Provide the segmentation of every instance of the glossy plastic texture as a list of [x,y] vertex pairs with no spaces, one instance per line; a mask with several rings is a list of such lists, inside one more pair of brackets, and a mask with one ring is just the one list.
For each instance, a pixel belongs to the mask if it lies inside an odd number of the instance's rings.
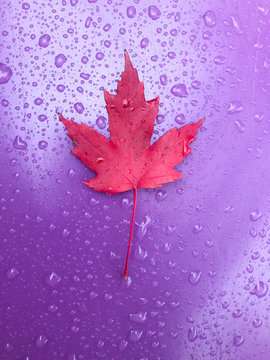
[[[0,177],[1,224],[0,247],[0,360],[128,360],[202,360],[269,359],[269,284],[270,136],[269,27],[270,5],[267,0],[163,1],[66,0],[18,2],[3,0],[1,4],[0,103]],[[127,282],[122,280],[123,264],[126,255],[133,204],[133,191],[112,195],[95,192],[82,183],[95,175],[69,152],[71,143],[57,114],[65,112],[67,118],[86,123],[108,138],[109,133],[103,88],[114,94],[123,68],[125,48],[138,69],[139,79],[144,81],[147,101],[159,95],[160,101],[152,142],[157,140],[169,129],[205,118],[190,153],[176,169],[187,176],[156,189],[138,189],[136,215]]]

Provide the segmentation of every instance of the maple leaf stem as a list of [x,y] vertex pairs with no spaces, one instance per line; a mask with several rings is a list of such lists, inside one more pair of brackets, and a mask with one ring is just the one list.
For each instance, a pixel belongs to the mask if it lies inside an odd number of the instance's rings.
[[127,275],[128,265],[130,250],[132,236],[134,223],[136,207],[137,197],[137,188],[134,188],[134,197],[133,212],[132,216],[130,232],[128,248],[127,253],[127,255],[125,267],[124,274],[123,276],[124,280],[127,280]]

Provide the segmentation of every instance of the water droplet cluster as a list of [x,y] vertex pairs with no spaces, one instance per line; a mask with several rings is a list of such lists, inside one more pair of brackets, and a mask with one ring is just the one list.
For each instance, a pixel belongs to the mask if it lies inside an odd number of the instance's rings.
[[[187,1],[107,0],[71,0],[14,2],[3,0],[1,4],[0,107],[0,141],[1,157],[0,198],[1,244],[0,258],[1,280],[1,339],[0,348],[1,360],[20,359],[47,359],[68,360],[113,359],[167,360],[182,359],[266,359],[270,351],[267,333],[269,326],[269,254],[270,250],[269,198],[269,91],[269,4],[262,2]],[[190,153],[176,169],[187,176],[157,189],[138,189],[138,201],[128,280],[124,282],[121,278],[126,251],[133,204],[132,192],[110,196],[90,190],[82,183],[95,175],[70,153],[71,143],[58,119],[58,113],[78,122],[84,122],[109,138],[109,126],[103,93],[104,89],[114,94],[124,66],[124,49],[127,49],[144,85],[146,100],[160,96],[159,113],[156,120],[152,142],[172,128],[206,118]],[[102,166],[104,160],[101,153],[96,162]],[[122,106],[129,108],[129,99]],[[187,143],[183,151],[190,151]]]

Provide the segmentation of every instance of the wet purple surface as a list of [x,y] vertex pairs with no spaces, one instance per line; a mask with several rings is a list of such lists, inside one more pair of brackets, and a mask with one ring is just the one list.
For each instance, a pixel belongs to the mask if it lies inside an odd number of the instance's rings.
[[[147,360],[253,359],[268,360],[270,355],[269,331],[269,259],[270,247],[269,232],[270,190],[269,185],[270,125],[269,110],[270,100],[269,1],[148,1],[80,0],[12,2],[4,0],[1,5],[0,101],[1,146],[0,331],[0,360],[53,360],[124,359]],[[183,179],[154,190],[139,189],[135,230],[132,246],[128,282],[122,280],[132,209],[133,193],[111,195],[94,192],[81,183],[95,175],[70,153],[71,142],[57,116],[60,110],[66,117],[85,122],[109,137],[103,89],[113,92],[124,66],[124,49],[128,50],[133,64],[144,82],[147,100],[160,94],[160,109],[155,128],[153,142],[169,129],[205,117],[206,121],[192,146],[193,151],[176,169],[186,175]]]

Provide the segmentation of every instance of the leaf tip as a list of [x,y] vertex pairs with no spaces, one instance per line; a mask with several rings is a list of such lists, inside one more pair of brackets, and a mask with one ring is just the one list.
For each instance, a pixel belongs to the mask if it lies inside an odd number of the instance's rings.
[[125,62],[125,70],[127,70],[130,66],[132,69],[132,66],[130,58],[128,53],[126,49],[124,50]]

